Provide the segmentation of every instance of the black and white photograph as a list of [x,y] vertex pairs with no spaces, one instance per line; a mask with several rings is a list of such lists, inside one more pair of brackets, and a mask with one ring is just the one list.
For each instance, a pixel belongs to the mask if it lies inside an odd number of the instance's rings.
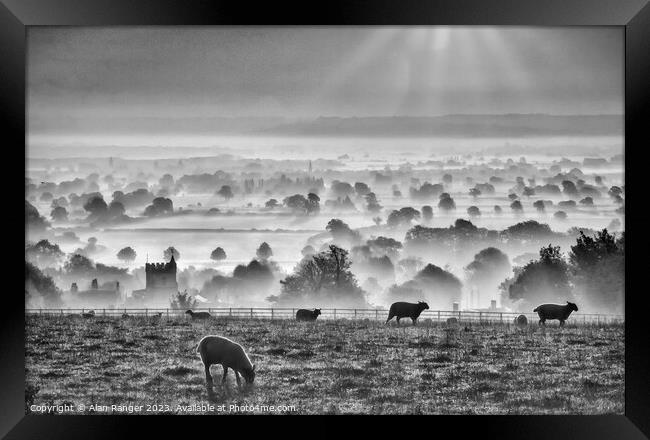
[[26,33],[25,268],[25,414],[226,414],[625,415],[625,32],[621,26],[36,26]]

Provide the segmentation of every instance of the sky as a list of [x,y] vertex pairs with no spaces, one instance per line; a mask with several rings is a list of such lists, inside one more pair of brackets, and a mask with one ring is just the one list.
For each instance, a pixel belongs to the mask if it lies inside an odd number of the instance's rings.
[[321,116],[429,116],[447,114],[549,113],[554,114],[622,114],[624,84],[623,55],[624,44],[622,28],[604,27],[449,27],[183,27],[121,28],[31,27],[28,33],[28,119],[56,126],[57,120],[70,119],[80,122],[92,119],[153,117],[169,118],[220,117],[258,117],[313,118]]

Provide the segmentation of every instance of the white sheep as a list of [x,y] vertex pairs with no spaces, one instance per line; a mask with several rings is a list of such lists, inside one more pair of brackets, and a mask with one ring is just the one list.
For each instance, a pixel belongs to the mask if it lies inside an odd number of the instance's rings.
[[255,377],[255,365],[253,365],[241,345],[227,338],[213,335],[214,336],[205,336],[198,344],[197,351],[200,355],[204,366],[208,391],[212,392],[213,382],[210,372],[210,366],[216,364],[222,365],[224,372],[223,371],[222,385],[226,384],[227,373],[229,368],[234,370],[238,386],[241,387],[240,373],[243,376],[247,384],[252,384]]

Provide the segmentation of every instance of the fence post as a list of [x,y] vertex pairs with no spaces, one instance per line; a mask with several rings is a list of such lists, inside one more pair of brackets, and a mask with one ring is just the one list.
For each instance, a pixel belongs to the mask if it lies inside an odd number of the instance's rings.
[[169,308],[166,308],[166,313],[168,319],[169,317]]
[[145,308],[145,317],[148,317],[148,308]]
[[354,312],[354,316],[356,320],[357,317],[357,310],[355,307]]
[[480,311],[479,314],[479,323],[482,323],[482,313],[484,312]]
[[441,317],[440,310],[438,310],[437,313],[437,321],[439,324]]
[[42,314],[42,309],[39,309],[39,316],[43,315]]
[[106,310],[104,307],[103,311],[103,315],[105,318],[106,314]]
[[232,317],[232,308],[233,307],[229,308],[229,317]]
[[376,320],[380,319],[378,317],[378,309],[376,309]]
[[275,319],[274,318],[274,310],[275,309],[271,308],[271,320]]
[[250,311],[250,317],[253,318],[253,308],[251,308]]
[[334,317],[335,320],[336,318],[336,307],[333,311]]

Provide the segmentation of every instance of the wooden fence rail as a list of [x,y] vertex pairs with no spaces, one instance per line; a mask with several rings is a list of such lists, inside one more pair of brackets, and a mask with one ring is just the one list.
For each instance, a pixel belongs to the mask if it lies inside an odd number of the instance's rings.
[[[175,317],[182,317],[189,318],[183,310],[164,308],[108,308],[104,309],[76,308],[25,309],[26,314],[48,316],[77,315],[94,310],[96,316],[115,316],[120,317],[124,314],[131,316],[140,316],[153,317],[164,316],[168,318]],[[445,322],[449,318],[455,318],[462,322],[489,323],[512,323],[516,317],[523,314],[527,317],[529,322],[537,322],[538,318],[536,313],[526,313],[491,311],[476,311],[424,310],[420,316],[419,321],[430,320],[434,322]],[[195,308],[194,311],[206,311],[216,317],[227,317],[257,319],[290,319],[295,318],[296,308],[213,308]],[[375,320],[379,321],[387,319],[388,309],[328,309],[322,308],[320,319]],[[577,313],[573,313],[567,322],[580,323],[594,323],[601,324],[624,323],[624,315]]]

